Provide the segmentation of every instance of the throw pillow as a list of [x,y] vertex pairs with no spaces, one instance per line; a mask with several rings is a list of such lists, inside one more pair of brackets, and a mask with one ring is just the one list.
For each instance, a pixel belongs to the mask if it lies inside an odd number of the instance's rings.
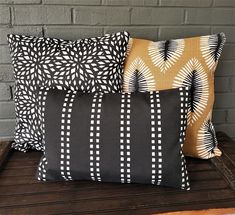
[[189,189],[189,185],[185,159],[181,149],[184,141],[187,121],[188,90],[183,88],[169,90],[141,93],[127,93],[105,94],[101,93],[89,94],[80,93],[76,91],[61,91],[56,89],[44,90],[40,91],[40,104],[43,133],[45,137],[45,150],[39,165],[37,175],[38,180],[49,181],[88,180],[110,182],[133,183],[140,183],[169,186],[185,189]]
[[9,34],[8,39],[14,69],[15,81],[15,104],[16,116],[15,141],[12,146],[17,150],[25,151],[30,148],[39,150],[43,150],[43,141],[39,117],[38,104],[38,88],[42,86],[47,87],[55,87],[59,89],[68,89],[86,92],[120,92],[122,81],[123,66],[125,58],[129,36],[128,32],[120,32],[112,35],[106,35],[102,37],[83,39],[76,41],[65,41],[58,39],[17,35]]
[[214,100],[214,73],[225,42],[225,35],[222,33],[218,34],[184,39],[179,39],[155,42],[138,39],[130,39],[128,52],[124,72],[124,92],[161,90],[186,86],[191,87],[191,91],[190,110],[188,116],[188,122],[186,140],[183,151],[187,155],[205,159],[221,155],[221,151],[217,147],[217,141],[214,128],[211,119]]

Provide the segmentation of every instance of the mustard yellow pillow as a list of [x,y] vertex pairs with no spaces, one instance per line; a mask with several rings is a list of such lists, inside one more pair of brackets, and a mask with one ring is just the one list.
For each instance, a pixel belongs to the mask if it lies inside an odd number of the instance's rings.
[[123,92],[142,91],[140,92],[177,88],[183,86],[187,86],[191,87],[190,106],[191,111],[189,111],[186,138],[184,145],[184,153],[189,156],[207,159],[216,156],[220,156],[221,152],[217,147],[217,142],[214,127],[211,121],[212,117],[212,110],[214,102],[214,73],[225,42],[225,35],[222,33],[219,34],[189,38],[155,42],[147,40],[137,39],[130,39],[129,43],[128,54],[125,65],[124,72],[124,77]]

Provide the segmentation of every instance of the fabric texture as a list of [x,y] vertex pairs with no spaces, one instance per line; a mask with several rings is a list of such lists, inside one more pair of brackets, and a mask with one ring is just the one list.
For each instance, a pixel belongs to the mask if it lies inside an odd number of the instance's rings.
[[66,41],[58,39],[9,34],[8,39],[14,69],[15,81],[15,104],[16,116],[15,141],[12,146],[17,150],[25,151],[30,148],[40,150],[42,150],[43,139],[42,139],[38,108],[38,87],[54,87],[58,89],[67,89],[76,90],[84,92],[117,92],[121,91],[123,68],[129,37],[128,32],[120,32],[112,35],[106,35],[102,37],[84,39],[75,41]]
[[186,141],[184,145],[184,153],[189,156],[201,158],[205,159],[221,155],[221,151],[217,147],[217,141],[214,128],[212,122],[212,112],[214,101],[214,73],[225,42],[225,35],[222,33],[218,34],[184,39],[179,39],[155,42],[146,40],[136,39],[129,39],[128,56],[126,60],[124,71],[124,81],[123,92],[163,90],[185,86],[191,87],[190,110],[188,114],[188,123],[186,135]]
[[61,91],[56,89],[44,90],[40,91],[39,95],[43,133],[45,137],[45,149],[38,168],[37,176],[38,180],[48,181],[73,180],[89,180],[106,182],[139,183],[169,186],[185,189],[189,189],[188,175],[184,156],[181,149],[185,138],[185,131],[187,122],[188,90],[183,88],[169,90],[141,93],[127,93],[105,94],[101,93],[89,94],[80,93],[75,91]]

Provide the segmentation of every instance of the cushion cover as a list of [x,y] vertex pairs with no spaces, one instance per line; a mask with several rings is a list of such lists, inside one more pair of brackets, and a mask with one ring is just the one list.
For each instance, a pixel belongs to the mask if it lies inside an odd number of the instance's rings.
[[205,159],[221,155],[221,151],[217,147],[217,141],[212,121],[212,112],[214,100],[214,73],[225,42],[225,37],[223,33],[219,34],[183,39],[178,39],[154,42],[146,40],[136,39],[130,39],[128,57],[127,56],[124,72],[124,92],[161,90],[166,89],[177,88],[183,86],[187,86],[191,87],[191,110],[188,115],[188,121],[186,141],[184,145],[184,154]]
[[129,36],[128,32],[121,32],[111,35],[106,35],[102,37],[84,39],[76,41],[66,41],[57,39],[8,34],[8,40],[14,68],[15,82],[15,95],[16,123],[14,148],[20,150],[25,151],[30,148],[41,150],[43,141],[41,133],[41,127],[38,117],[39,115],[37,106],[38,94],[38,87],[55,87],[59,89],[69,89],[87,92],[119,92],[121,88],[123,68]]
[[61,91],[56,89],[44,90],[40,91],[40,110],[43,128],[43,134],[45,137],[45,151],[38,168],[37,176],[38,180],[57,180],[87,180],[128,183],[140,183],[170,186],[185,189],[189,189],[188,177],[187,173],[185,160],[181,150],[185,136],[185,132],[187,120],[188,91],[184,88],[167,90],[158,92],[105,94],[101,93],[89,94],[80,93],[75,91]]

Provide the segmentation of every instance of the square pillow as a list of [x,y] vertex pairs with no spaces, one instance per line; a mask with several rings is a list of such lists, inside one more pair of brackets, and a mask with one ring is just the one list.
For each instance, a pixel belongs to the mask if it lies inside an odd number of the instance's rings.
[[41,150],[43,141],[41,133],[41,128],[37,104],[38,100],[38,88],[42,86],[47,87],[54,87],[60,89],[68,89],[86,92],[120,92],[122,81],[123,68],[129,37],[129,33],[125,32],[120,32],[112,35],[106,35],[102,37],[83,39],[76,41],[66,41],[58,39],[17,35],[9,34],[8,39],[14,69],[15,83],[15,99],[16,121],[15,135],[13,147],[18,150],[25,151],[30,148],[34,149]]
[[45,150],[39,165],[37,175],[38,180],[47,181],[89,180],[106,182],[139,183],[169,186],[185,189],[189,189],[188,175],[184,156],[182,152],[182,147],[185,137],[185,132],[187,121],[188,90],[183,88],[162,91],[139,93],[125,93],[105,94],[101,93],[89,94],[80,93],[76,91],[63,91],[55,89],[45,90],[40,91],[40,104],[43,133],[45,137]]
[[217,147],[217,141],[213,124],[211,120],[214,101],[214,73],[225,42],[225,35],[222,33],[219,34],[182,39],[176,39],[156,42],[138,39],[130,39],[129,43],[128,54],[125,65],[124,72],[124,81],[123,92],[163,90],[185,86],[191,87],[190,106],[190,110],[188,114],[188,123],[186,135],[186,139],[183,150],[186,155],[199,158],[207,159],[216,156],[220,156],[221,152]]

